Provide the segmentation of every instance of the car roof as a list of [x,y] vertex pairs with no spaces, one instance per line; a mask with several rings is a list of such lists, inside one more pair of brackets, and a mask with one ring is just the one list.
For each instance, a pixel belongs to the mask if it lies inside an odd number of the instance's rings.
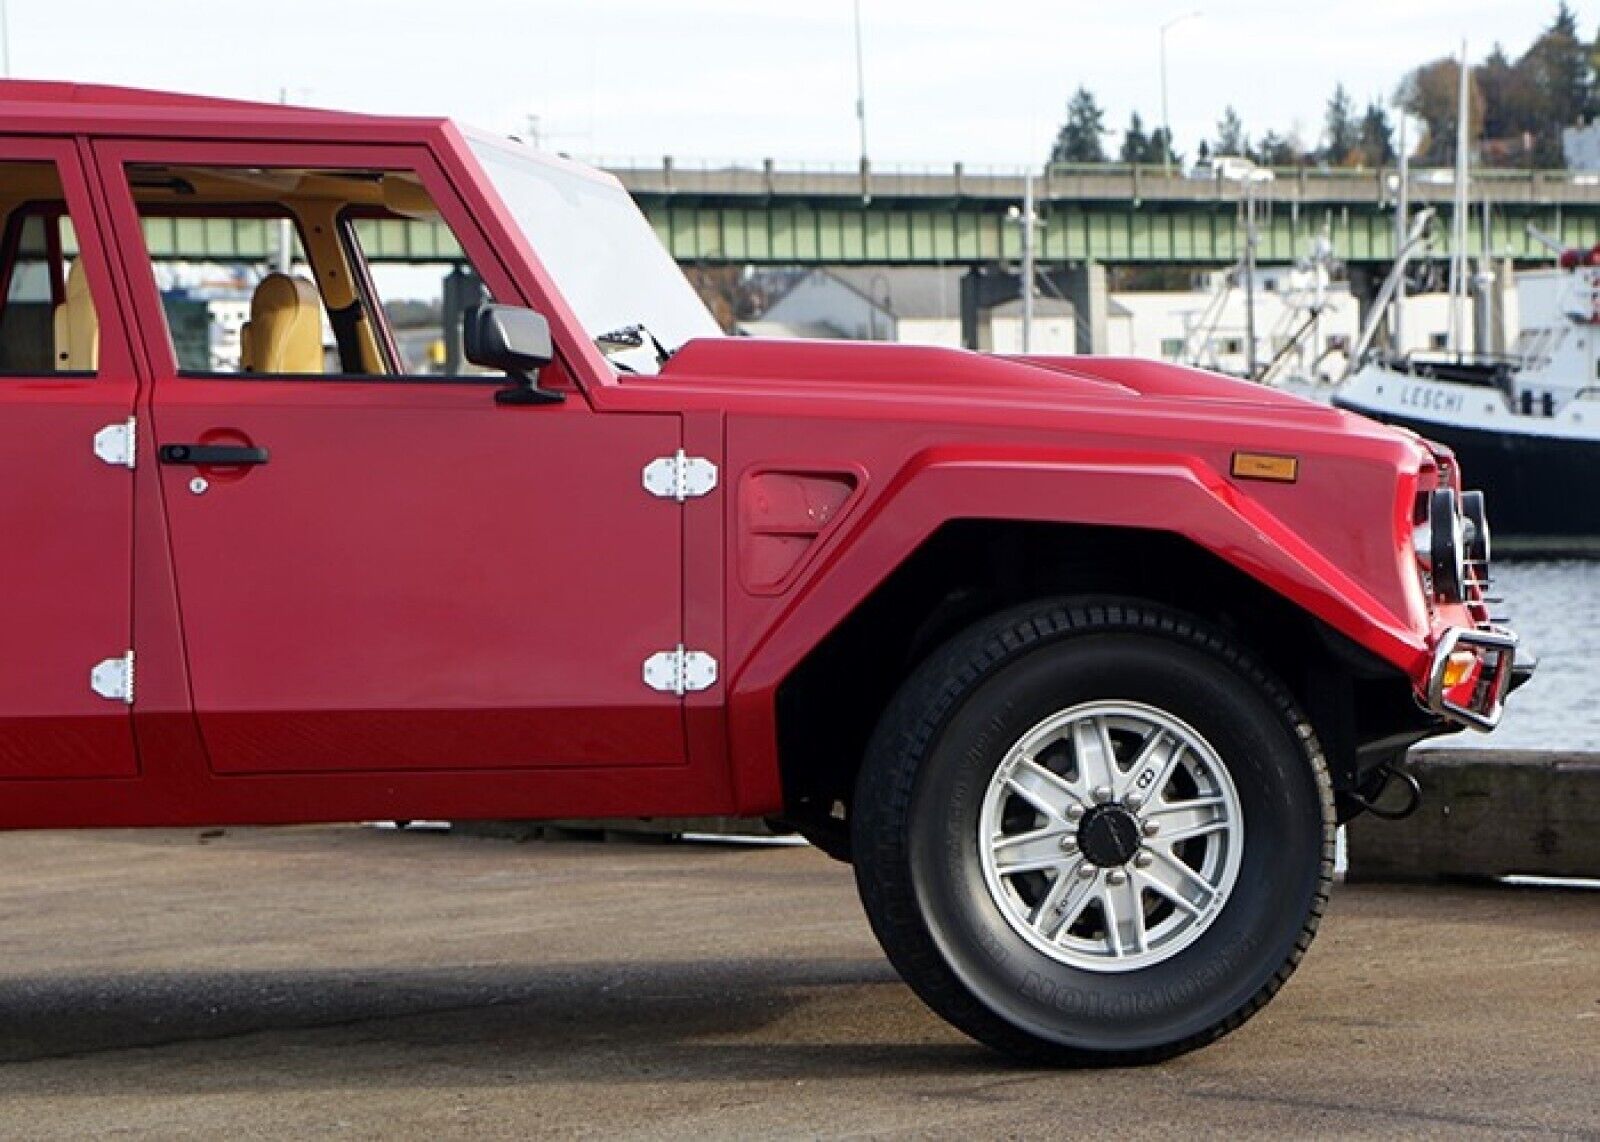
[[288,135],[338,133],[340,128],[359,131],[364,137],[425,134],[441,127],[446,120],[373,115],[125,87],[56,81],[0,80],[0,130],[59,133],[72,132],[163,134],[199,134],[220,124]]

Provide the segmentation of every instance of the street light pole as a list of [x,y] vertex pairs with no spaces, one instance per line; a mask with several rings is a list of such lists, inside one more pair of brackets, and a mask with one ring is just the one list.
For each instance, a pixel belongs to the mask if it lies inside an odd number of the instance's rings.
[[1031,169],[1024,176],[1024,204],[1021,218],[1022,250],[1022,311],[1021,346],[1023,354],[1031,352],[1035,302],[1036,253],[1035,248],[1036,226],[1034,181]]
[[867,133],[864,88],[864,67],[860,0],[854,0],[854,18],[857,90],[856,112],[858,120],[859,132],[860,155],[863,167],[867,160]]
[[1255,170],[1251,169],[1244,185],[1246,225],[1246,248],[1244,269],[1246,297],[1246,366],[1247,378],[1252,381],[1256,380],[1258,359],[1256,338],[1255,301],[1256,256],[1257,244]]
[[1163,137],[1162,167],[1164,176],[1170,176],[1172,146],[1168,99],[1166,36],[1171,28],[1189,19],[1201,17],[1202,13],[1198,9],[1173,18],[1162,24],[1159,31],[1160,83],[1161,110]]
[[10,57],[11,38],[10,38],[7,8],[7,0],[0,0],[0,78],[9,78],[11,74]]

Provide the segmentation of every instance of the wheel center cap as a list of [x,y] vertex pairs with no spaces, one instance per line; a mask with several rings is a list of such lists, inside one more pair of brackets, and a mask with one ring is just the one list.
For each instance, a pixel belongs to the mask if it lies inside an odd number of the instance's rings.
[[1083,855],[1090,863],[1102,867],[1116,867],[1127,863],[1140,849],[1143,840],[1138,819],[1120,804],[1104,804],[1089,810],[1082,819],[1078,832],[1078,844]]

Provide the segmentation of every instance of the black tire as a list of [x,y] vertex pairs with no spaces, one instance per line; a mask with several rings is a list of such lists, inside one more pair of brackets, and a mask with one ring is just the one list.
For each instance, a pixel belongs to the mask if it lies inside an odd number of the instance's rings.
[[[1141,602],[1097,599],[1040,601],[981,621],[936,651],[909,678],[884,713],[867,750],[851,810],[856,881],[871,925],[896,970],[934,1012],[984,1044],[1027,1061],[1057,1065],[1128,1065],[1159,1061],[1208,1044],[1244,1023],[1284,985],[1312,941],[1331,884],[1334,848],[1333,798],[1319,743],[1285,688],[1225,635],[1188,616]],[[1014,741],[1054,712],[1095,699],[1133,700],[1167,711],[1202,734],[1228,769],[1244,812],[1243,841],[1235,888],[1203,934],[1163,962],[1129,971],[1101,972],[1064,964],[1038,950],[1009,925],[985,884],[978,848],[980,802],[997,767]]]

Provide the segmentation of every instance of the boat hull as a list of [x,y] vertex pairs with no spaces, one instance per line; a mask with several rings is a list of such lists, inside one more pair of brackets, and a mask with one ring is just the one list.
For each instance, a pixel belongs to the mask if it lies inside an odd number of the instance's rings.
[[1486,494],[1488,513],[1496,541],[1514,537],[1521,548],[1559,550],[1600,548],[1600,497],[1591,491],[1600,468],[1600,441],[1546,436],[1516,431],[1484,430],[1402,415],[1388,409],[1371,409],[1352,401],[1336,398],[1336,405],[1394,426],[1406,428],[1451,449],[1459,460],[1465,487],[1482,489]]

